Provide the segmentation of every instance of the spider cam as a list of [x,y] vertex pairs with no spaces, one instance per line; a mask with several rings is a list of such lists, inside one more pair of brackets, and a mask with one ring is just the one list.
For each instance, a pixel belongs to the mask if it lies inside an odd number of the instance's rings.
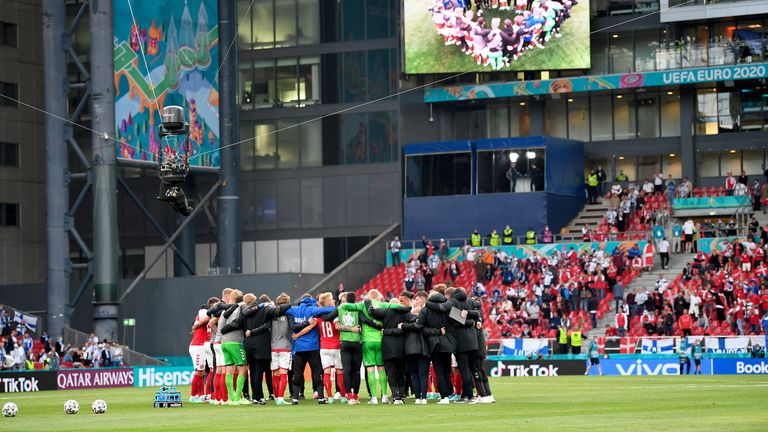
[[182,188],[189,170],[189,156],[190,152],[189,133],[189,125],[185,120],[183,108],[178,106],[165,106],[161,114],[161,124],[158,129],[158,134],[160,145],[158,157],[160,185],[158,200],[168,202],[175,211],[185,216],[190,215],[193,209],[189,205],[185,194]]

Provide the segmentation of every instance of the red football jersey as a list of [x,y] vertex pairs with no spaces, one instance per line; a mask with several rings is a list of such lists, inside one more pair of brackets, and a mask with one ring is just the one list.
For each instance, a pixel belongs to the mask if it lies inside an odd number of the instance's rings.
[[340,341],[339,332],[336,328],[333,322],[325,321],[319,317],[317,320],[320,337],[320,349],[340,349]]
[[[189,345],[195,346],[202,345],[210,339],[210,330],[207,325],[206,325],[195,328],[192,334],[192,339]],[[206,316],[206,311],[201,309],[197,316],[195,318],[195,323],[201,319]]]

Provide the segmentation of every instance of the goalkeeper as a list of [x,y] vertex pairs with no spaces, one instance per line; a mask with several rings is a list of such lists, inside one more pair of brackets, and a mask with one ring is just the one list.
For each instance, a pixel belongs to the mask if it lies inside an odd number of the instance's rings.
[[[363,364],[366,369],[366,378],[370,391],[370,399],[369,404],[377,404],[377,383],[381,390],[381,399],[383,404],[388,402],[386,394],[387,380],[381,348],[382,334],[382,323],[372,318],[368,310],[372,308],[382,309],[400,307],[400,305],[382,302],[382,294],[375,289],[368,292],[367,300],[355,304],[349,303],[343,303],[338,308],[343,311],[361,311],[360,318],[362,333]],[[375,377],[378,371],[378,383]]]

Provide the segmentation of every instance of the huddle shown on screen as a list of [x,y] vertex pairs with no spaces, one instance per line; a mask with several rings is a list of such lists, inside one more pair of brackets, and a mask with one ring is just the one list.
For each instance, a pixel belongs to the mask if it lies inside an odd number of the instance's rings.
[[[472,0],[432,0],[430,11],[438,34],[443,37],[445,45],[459,45],[462,52],[473,57],[477,65],[487,66],[495,70],[510,66],[510,62],[518,60],[526,50],[545,48],[545,44],[553,37],[557,38],[561,37],[560,27],[571,15],[571,8],[577,4],[579,0],[475,0],[475,6],[473,10]],[[490,26],[482,15],[484,9],[496,9],[514,12],[506,19],[495,17],[490,19]]]

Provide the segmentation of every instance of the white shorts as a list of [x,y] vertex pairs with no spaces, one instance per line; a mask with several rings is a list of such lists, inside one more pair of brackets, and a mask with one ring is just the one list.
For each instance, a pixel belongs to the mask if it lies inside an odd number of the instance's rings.
[[203,345],[203,351],[204,365],[207,364],[210,369],[214,369],[214,354],[212,346],[212,343],[209,341]]
[[271,360],[270,369],[273,371],[280,369],[289,370],[291,369],[292,359],[291,352],[277,352],[273,351],[271,354]]
[[189,353],[192,360],[194,371],[201,371],[205,369],[204,345],[189,345]]
[[222,367],[226,364],[225,363],[223,352],[221,348],[221,344],[219,343],[214,343],[213,347],[214,347],[215,360],[217,367]]
[[320,349],[320,355],[322,367],[324,369],[331,367],[338,369],[342,369],[342,365],[341,358],[340,349]]
[[454,368],[458,368],[458,364],[456,358],[454,354],[451,354],[451,367]]

